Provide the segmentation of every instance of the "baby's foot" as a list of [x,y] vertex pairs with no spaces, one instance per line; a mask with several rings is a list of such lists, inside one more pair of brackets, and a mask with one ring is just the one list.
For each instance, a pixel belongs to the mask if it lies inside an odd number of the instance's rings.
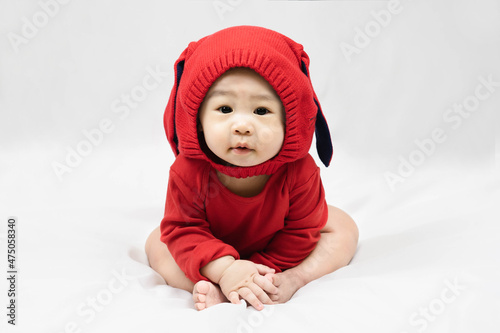
[[194,285],[193,292],[193,298],[196,310],[202,310],[211,306],[227,301],[226,297],[223,294],[219,287],[210,282],[202,280],[198,282]]

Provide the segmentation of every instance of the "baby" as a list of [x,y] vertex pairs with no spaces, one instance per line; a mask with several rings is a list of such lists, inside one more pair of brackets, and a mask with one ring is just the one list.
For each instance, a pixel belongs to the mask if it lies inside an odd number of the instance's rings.
[[309,78],[309,59],[301,45],[274,31],[258,27],[240,26],[226,29],[189,44],[175,64],[176,78],[165,113],[164,120],[167,136],[176,158],[170,169],[165,214],[160,226],[152,232],[146,243],[146,251],[150,264],[165,280],[168,285],[192,292],[196,310],[200,310],[222,302],[239,303],[242,298],[259,311],[264,305],[286,302],[305,284],[348,264],[356,251],[359,230],[353,220],[340,209],[327,205],[318,167],[308,152],[315,132],[318,154],[323,163],[328,167],[333,151],[328,127]]

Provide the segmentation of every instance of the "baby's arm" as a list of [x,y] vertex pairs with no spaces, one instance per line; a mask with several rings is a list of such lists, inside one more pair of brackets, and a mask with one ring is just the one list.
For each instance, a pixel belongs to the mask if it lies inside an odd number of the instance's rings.
[[249,260],[274,268],[285,270],[299,265],[315,248],[321,237],[321,231],[324,227],[328,219],[327,204],[325,198],[325,193],[320,179],[319,168],[315,165],[313,160],[310,158],[303,160],[295,166],[294,172],[290,172],[291,176],[288,204],[288,212],[283,225],[282,229],[275,233],[270,241],[263,250],[252,254]]
[[309,157],[298,162],[294,173],[295,177],[290,186],[290,200],[289,213],[285,221],[284,228],[277,233],[264,251],[254,254],[250,259],[255,262],[282,269],[285,272],[272,275],[273,282],[278,288],[278,293],[270,296],[273,301],[280,302],[285,302],[300,288],[307,283],[348,264],[354,254],[357,244],[357,227],[350,217],[340,210],[327,205],[319,171],[313,160]]
[[270,295],[271,300],[278,303],[283,303],[288,301],[296,291],[308,283],[347,265],[353,257],[357,247],[358,237],[358,229],[355,223],[349,215],[337,208],[330,206],[328,208],[329,215],[327,223],[321,231],[321,238],[313,252],[300,264],[281,273],[275,274],[267,274],[268,278],[272,279],[273,283],[278,287],[278,292],[274,294]]
[[240,304],[240,298],[244,299],[258,310],[263,310],[263,304],[273,304],[268,294],[276,294],[278,291],[277,287],[272,284],[270,280],[267,279],[262,275],[274,273],[274,270],[264,265],[256,264],[246,260],[237,260],[233,257],[229,256],[225,256],[212,261],[206,265],[200,270],[201,274],[220,286],[221,290],[231,303],[236,304]]

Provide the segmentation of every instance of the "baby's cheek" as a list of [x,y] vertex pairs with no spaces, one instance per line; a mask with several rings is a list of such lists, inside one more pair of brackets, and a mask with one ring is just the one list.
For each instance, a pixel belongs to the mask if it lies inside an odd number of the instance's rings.
[[209,129],[208,128],[205,132],[205,137],[207,141],[211,141],[212,144],[220,144],[223,139],[223,137],[222,133],[226,133],[223,130],[222,126],[219,126],[215,124],[212,124]]
[[272,139],[274,135],[271,129],[267,128],[263,128],[259,133],[259,139],[260,143],[265,144],[267,145]]
[[263,144],[271,144],[283,141],[284,137],[284,132],[283,127],[281,124],[277,123],[278,124],[273,124],[269,126],[265,127],[260,130],[258,135],[259,137],[259,141]]
[[220,141],[217,137],[208,133],[205,133],[205,141],[208,147],[213,153],[217,154],[218,152],[219,147],[221,146]]

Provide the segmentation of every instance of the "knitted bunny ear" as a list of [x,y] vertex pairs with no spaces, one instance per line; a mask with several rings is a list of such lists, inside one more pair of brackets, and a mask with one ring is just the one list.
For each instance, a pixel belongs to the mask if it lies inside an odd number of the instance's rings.
[[[333,148],[327,123],[311,83],[308,70],[309,58],[302,46],[289,38],[274,31],[259,27],[245,26],[227,28],[189,44],[175,63],[175,82],[165,111],[164,122],[167,138],[175,155],[184,154],[188,157],[206,160],[217,170],[232,177],[243,178],[263,174],[273,174],[282,164],[294,161],[308,154],[314,130],[316,138],[316,146],[319,157],[325,166],[329,166],[333,152]],[[212,160],[200,149],[194,116],[197,112],[210,85],[223,73],[232,67],[247,67],[253,69],[271,84],[278,94],[287,111],[299,115],[288,118],[286,126],[287,144],[283,146],[278,156],[256,166],[246,167],[227,166]]]
[[164,124],[167,138],[173,151],[175,156],[179,155],[178,139],[176,131],[175,120],[175,116],[177,100],[177,92],[179,85],[184,69],[184,65],[187,52],[189,47],[184,50],[184,51],[176,62],[175,65],[175,82],[173,87],[171,93],[164,115]]
[[[330,133],[326,119],[323,113],[317,97],[314,92],[314,102],[317,108],[315,127],[316,148],[320,159],[327,168],[331,161],[333,153],[333,147]],[[304,51],[302,59],[302,64],[301,68],[305,75],[309,78],[308,67],[309,59]]]

